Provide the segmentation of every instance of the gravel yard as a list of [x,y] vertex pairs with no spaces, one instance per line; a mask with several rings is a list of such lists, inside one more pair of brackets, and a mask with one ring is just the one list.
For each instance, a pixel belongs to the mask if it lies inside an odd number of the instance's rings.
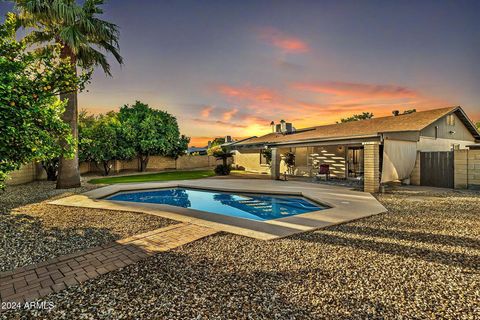
[[56,198],[62,197],[94,188],[94,186],[86,184],[81,188],[66,191],[55,189],[55,183],[44,181],[40,181],[24,185],[8,187],[5,192],[0,193],[0,271],[4,271],[53,258],[61,255],[104,244],[115,240],[169,225],[174,222],[160,217],[130,212],[120,212],[105,210],[64,207],[46,204],[46,202]]
[[[390,212],[357,221],[283,239],[266,242],[228,234],[218,234],[171,251],[164,253],[44,298],[56,304],[52,311],[23,311],[22,316],[53,319],[150,319],[154,318],[177,319],[361,319],[369,318],[384,319],[477,319],[480,314],[480,199],[479,193],[435,192],[414,192],[407,191],[377,196]],[[15,316],[10,312],[4,316]]]

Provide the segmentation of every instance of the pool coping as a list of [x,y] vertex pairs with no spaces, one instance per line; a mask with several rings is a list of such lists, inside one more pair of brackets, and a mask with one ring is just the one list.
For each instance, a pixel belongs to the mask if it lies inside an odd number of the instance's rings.
[[[370,193],[354,191],[344,187],[333,186],[291,181],[256,180],[246,179],[200,179],[179,181],[138,183],[116,184],[89,191],[82,194],[67,197],[49,202],[50,204],[68,206],[138,212],[150,214],[182,222],[187,222],[227,232],[264,240],[270,240],[350,221],[387,211]],[[261,194],[302,196],[311,201],[326,205],[331,208],[271,220],[261,221],[239,218],[191,209],[167,205],[120,201],[106,200],[104,198],[119,192],[166,188],[174,187],[203,189],[230,192],[263,193]]]

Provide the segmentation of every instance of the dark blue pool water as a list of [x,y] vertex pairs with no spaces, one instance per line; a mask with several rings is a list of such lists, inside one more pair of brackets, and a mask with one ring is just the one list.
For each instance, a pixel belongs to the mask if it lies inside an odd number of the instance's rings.
[[302,197],[278,195],[244,194],[181,188],[172,188],[170,189],[163,189],[144,191],[123,192],[108,197],[107,200],[123,201],[147,203],[162,204],[194,209],[218,214],[242,218],[264,221],[325,209],[328,207],[312,202]]

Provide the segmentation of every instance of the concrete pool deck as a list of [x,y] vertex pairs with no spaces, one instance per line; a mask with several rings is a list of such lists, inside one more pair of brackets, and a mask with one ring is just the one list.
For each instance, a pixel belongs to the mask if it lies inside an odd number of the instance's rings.
[[[264,240],[268,240],[325,227],[373,215],[387,211],[370,193],[355,191],[342,187],[291,181],[256,180],[246,179],[200,179],[194,180],[142,183],[115,184],[90,191],[82,194],[66,197],[48,203],[57,205],[138,212],[155,215],[182,222],[186,222],[227,232]],[[179,207],[157,204],[104,200],[103,198],[118,192],[165,188],[173,187],[198,188],[208,190],[216,190],[229,192],[275,194],[284,194],[302,196],[316,202],[322,203],[332,207],[327,209],[266,221],[258,221],[239,218]]]

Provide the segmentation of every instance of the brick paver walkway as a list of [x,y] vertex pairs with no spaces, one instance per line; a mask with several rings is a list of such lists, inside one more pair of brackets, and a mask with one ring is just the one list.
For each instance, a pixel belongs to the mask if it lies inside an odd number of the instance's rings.
[[213,234],[216,230],[187,223],[180,223],[124,239],[98,247],[88,249],[62,256],[40,263],[0,273],[0,302],[13,301],[22,303],[27,301],[31,301],[80,283],[106,273],[134,263],[158,252],[165,251]]

